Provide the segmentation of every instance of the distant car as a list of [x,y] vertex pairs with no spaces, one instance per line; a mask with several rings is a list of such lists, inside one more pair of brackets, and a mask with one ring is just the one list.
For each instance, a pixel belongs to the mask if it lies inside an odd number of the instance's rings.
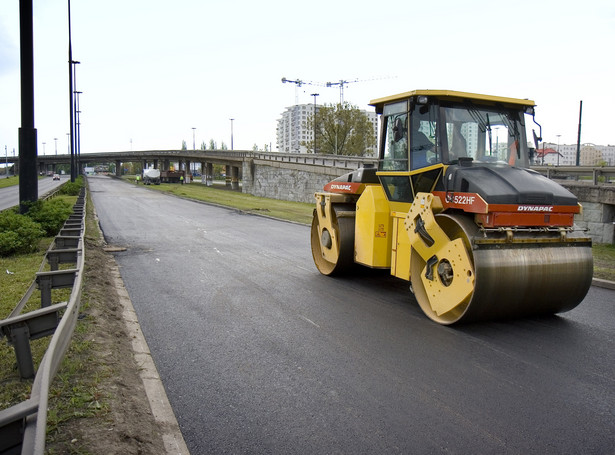
[[60,180],[60,178],[59,174],[53,174],[53,180]]

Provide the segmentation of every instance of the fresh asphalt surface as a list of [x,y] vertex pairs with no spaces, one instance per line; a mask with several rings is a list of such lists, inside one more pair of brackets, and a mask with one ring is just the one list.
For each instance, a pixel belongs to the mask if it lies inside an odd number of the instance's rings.
[[105,177],[87,178],[106,241],[128,249],[115,257],[186,442],[192,454],[218,453],[325,454],[443,453],[540,454],[612,453],[615,446],[615,291],[592,287],[584,302],[573,311],[555,317],[468,325],[457,328],[440,326],[428,320],[419,309],[404,282],[384,274],[367,271],[350,278],[336,279],[321,276],[313,265],[309,243],[309,228],[172,197]]

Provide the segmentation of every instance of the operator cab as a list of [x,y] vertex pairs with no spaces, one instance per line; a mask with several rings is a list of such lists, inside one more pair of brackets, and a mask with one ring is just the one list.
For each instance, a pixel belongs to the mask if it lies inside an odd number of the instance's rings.
[[529,167],[529,149],[526,139],[524,113],[533,114],[534,101],[450,91],[419,90],[372,101],[377,113],[382,114],[382,128],[378,174],[390,201],[411,202],[416,193],[432,191],[438,179],[449,165],[467,166],[477,164],[504,165],[525,168]]

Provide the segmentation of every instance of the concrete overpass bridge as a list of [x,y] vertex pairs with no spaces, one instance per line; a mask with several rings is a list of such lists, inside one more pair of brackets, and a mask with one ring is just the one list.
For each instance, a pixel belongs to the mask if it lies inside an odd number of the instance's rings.
[[[320,187],[331,179],[367,164],[375,164],[376,160],[372,158],[303,154],[272,153],[235,150],[152,150],[148,151],[131,151],[88,153],[81,154],[78,159],[80,170],[93,163],[114,163],[116,176],[121,176],[124,163],[139,163],[144,168],[153,167],[162,171],[169,170],[171,166],[177,164],[174,169],[190,172],[192,163],[199,163],[206,183],[210,184],[213,179],[213,164],[226,166],[227,183],[237,190],[239,179],[249,186],[257,171],[257,165],[266,165],[281,169],[307,170],[327,177]],[[70,154],[60,154],[56,155],[38,155],[37,166],[40,172],[54,171],[59,164],[70,164]],[[12,157],[7,160],[12,163],[18,163],[18,158]]]

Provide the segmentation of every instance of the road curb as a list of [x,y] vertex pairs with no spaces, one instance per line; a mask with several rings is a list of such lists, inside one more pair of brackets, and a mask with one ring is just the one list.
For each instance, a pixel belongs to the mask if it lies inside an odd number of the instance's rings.
[[592,281],[592,286],[615,290],[615,282],[597,278],[593,278]]
[[140,368],[139,374],[143,383],[154,419],[159,424],[163,441],[167,455],[190,455],[176,418],[153,360],[148,346],[139,324],[137,316],[120,274],[114,258],[111,272],[114,286],[116,290],[123,309],[122,315],[129,337],[132,341],[132,347],[135,359]]

